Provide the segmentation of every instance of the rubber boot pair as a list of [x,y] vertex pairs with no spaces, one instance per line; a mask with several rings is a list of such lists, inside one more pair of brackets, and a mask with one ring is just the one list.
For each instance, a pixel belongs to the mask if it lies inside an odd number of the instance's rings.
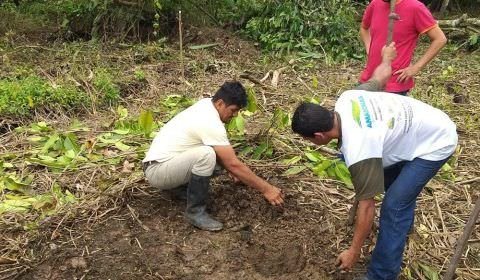
[[223,224],[217,221],[210,217],[206,210],[206,205],[208,198],[208,194],[210,177],[200,176],[193,174],[192,175],[188,185],[187,192],[187,205],[185,215],[187,221],[196,227],[203,230],[212,231],[218,231],[223,228]]

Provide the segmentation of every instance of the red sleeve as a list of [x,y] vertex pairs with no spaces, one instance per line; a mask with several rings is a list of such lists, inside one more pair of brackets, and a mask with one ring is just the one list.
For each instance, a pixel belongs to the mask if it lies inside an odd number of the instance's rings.
[[363,15],[362,22],[362,27],[365,29],[369,29],[371,24],[372,18],[374,1],[372,1],[367,7]]
[[418,33],[422,34],[426,32],[432,28],[436,26],[437,22],[436,21],[429,10],[428,9],[423,3],[419,3],[419,4],[415,12],[415,27]]

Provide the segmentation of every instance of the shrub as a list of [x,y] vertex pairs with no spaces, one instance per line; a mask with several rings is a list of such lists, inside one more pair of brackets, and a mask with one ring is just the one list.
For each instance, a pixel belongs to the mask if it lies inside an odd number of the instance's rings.
[[308,0],[297,1],[293,0],[267,1],[261,15],[251,18],[246,25],[246,33],[254,39],[259,41],[264,48],[282,54],[294,52],[300,52],[307,56],[315,56],[321,53],[327,53],[337,60],[352,57],[359,57],[361,48],[358,38],[358,23],[356,19],[358,12],[350,0],[326,0],[322,1]]
[[87,95],[73,86],[67,85],[52,85],[47,81],[36,76],[27,76],[27,77],[16,79],[6,79],[0,80],[0,115],[24,116],[29,114],[33,109],[37,108],[59,106],[69,108],[81,105],[88,101]]

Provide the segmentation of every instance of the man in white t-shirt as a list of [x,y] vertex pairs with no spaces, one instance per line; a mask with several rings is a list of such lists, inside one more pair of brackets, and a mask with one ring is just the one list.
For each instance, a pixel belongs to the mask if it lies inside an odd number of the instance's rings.
[[244,87],[238,82],[225,82],[213,97],[203,99],[181,112],[164,125],[154,139],[152,144],[143,161],[145,174],[150,185],[165,190],[171,189],[181,193],[186,191],[187,205],[185,215],[188,221],[193,225],[203,230],[216,231],[221,230],[223,225],[209,216],[206,211],[206,204],[208,197],[209,181],[218,162],[222,166],[236,179],[260,191],[272,205],[283,205],[283,194],[280,189],[270,184],[256,175],[242,162],[238,159],[228,139],[224,124],[237,114],[239,110],[247,105],[247,97]]
[[292,130],[317,145],[324,145],[334,139],[338,139],[338,146],[350,171],[356,194],[356,198],[359,202],[353,240],[350,248],[340,254],[337,261],[341,269],[350,270],[359,258],[361,248],[371,229],[375,213],[375,196],[385,193],[380,213],[379,233],[366,276],[360,279],[397,279],[401,266],[403,252],[408,232],[413,223],[416,200],[422,189],[454,152],[457,144],[456,126],[444,112],[412,98],[379,91],[391,75],[391,62],[395,55],[394,45],[384,48],[382,64],[377,68],[372,79],[358,88],[342,93],[336,103],[334,111],[328,110],[321,106],[310,103],[303,103],[296,109],[292,122]]

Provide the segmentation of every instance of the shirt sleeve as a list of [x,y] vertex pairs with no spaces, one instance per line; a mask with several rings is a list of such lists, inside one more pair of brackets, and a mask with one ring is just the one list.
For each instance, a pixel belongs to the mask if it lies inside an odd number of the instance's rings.
[[362,19],[362,23],[361,24],[364,29],[369,29],[371,24],[373,12],[373,2],[375,1],[372,1],[367,7],[364,12]]
[[384,192],[384,179],[382,159],[380,158],[370,158],[358,162],[349,167],[349,170],[351,174],[357,200],[362,200],[374,198],[375,196]]
[[198,128],[197,132],[203,144],[207,146],[226,146],[230,145],[225,127],[223,125],[215,123],[211,123],[209,124],[205,124]]
[[420,34],[426,33],[428,31],[437,25],[437,23],[433,16],[426,6],[423,3],[419,3],[414,16],[415,24],[416,31]]

